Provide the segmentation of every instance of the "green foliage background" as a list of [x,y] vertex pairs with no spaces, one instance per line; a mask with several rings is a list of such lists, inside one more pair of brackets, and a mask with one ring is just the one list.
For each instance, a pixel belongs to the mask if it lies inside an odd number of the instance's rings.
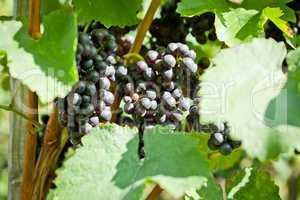
[[[8,199],[7,198],[8,184],[7,158],[8,154],[8,125],[9,113],[6,112],[2,110],[0,110],[0,161],[0,200]],[[13,1],[11,0],[0,0],[0,16],[6,15],[10,15],[12,12],[12,7]],[[1,104],[5,104],[9,103],[9,93],[5,91],[0,86],[0,102]],[[0,81],[2,87],[3,79],[7,78],[0,75]]]

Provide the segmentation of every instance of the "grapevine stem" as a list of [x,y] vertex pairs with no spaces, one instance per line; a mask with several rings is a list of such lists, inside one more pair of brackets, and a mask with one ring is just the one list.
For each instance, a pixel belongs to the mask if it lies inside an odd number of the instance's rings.
[[11,103],[10,105],[0,105],[0,109],[8,111],[13,112],[23,118],[27,120],[31,123],[35,125],[36,127],[40,128],[41,126],[41,124],[34,120],[33,120],[25,114],[15,108],[14,107]]
[[143,20],[140,24],[137,31],[137,36],[136,34],[135,40],[130,50],[130,53],[139,53],[140,50],[144,39],[149,28],[152,22],[154,16],[156,12],[160,5],[161,1],[162,0],[152,0],[150,5],[145,16]]
[[51,185],[52,180],[54,176],[54,171],[58,162],[58,158],[62,151],[67,141],[67,137],[62,133],[63,128],[60,125],[58,119],[58,109],[55,105],[47,125],[43,141],[43,145],[40,152],[35,169],[35,173],[33,179],[33,191],[32,200],[40,200],[45,199]]
[[[24,153],[23,172],[21,186],[21,200],[28,200],[32,199],[33,185],[33,178],[35,173],[36,157],[37,139],[36,128],[33,122],[28,122],[26,125],[26,129],[27,133],[25,137],[24,149]],[[33,39],[37,39],[41,36],[40,25],[40,10],[41,4],[40,0],[30,0],[29,11],[29,22],[28,33]],[[27,116],[33,121],[38,121],[38,97],[36,93],[28,89],[27,99],[29,110],[29,112],[27,112]]]

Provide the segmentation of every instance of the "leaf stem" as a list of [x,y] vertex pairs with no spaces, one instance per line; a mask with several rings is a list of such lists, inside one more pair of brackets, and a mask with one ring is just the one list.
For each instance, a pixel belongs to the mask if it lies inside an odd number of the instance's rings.
[[160,194],[163,190],[157,183],[151,192],[146,199],[147,200],[157,200]]
[[0,109],[15,113],[16,114],[32,123],[33,124],[37,127],[40,128],[41,126],[41,124],[40,123],[35,121],[36,120],[33,120],[25,114],[15,108],[14,107],[12,104],[8,105],[1,105],[0,103]]

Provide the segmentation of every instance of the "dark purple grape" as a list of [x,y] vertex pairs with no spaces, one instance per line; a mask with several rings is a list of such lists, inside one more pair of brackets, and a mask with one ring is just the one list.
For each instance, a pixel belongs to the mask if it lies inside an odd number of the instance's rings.
[[232,151],[232,146],[231,148],[230,144],[226,143],[224,143],[220,146],[219,150],[221,154],[225,155],[229,155]]
[[89,35],[86,33],[81,32],[79,35],[79,42],[85,44],[89,43],[90,41]]
[[172,80],[174,74],[173,73],[173,69],[170,69],[163,72],[163,78],[170,81],[171,80]]
[[106,77],[101,77],[99,81],[99,85],[100,89],[102,89],[109,90],[111,84],[109,79]]
[[156,110],[158,107],[157,101],[153,100],[151,102],[151,108],[152,110]]
[[159,53],[157,51],[151,50],[147,52],[146,57],[146,58],[149,63],[154,64],[157,59],[158,59]]
[[131,83],[127,83],[125,86],[124,91],[126,95],[131,96],[134,92],[134,85]]
[[211,30],[208,35],[208,39],[211,41],[216,41],[217,40],[217,36],[215,30]]
[[241,146],[242,142],[240,141],[233,140],[229,140],[228,142],[233,149],[239,148]]
[[98,116],[94,116],[90,118],[90,123],[94,126],[98,126],[100,122],[100,121]]
[[172,91],[175,89],[175,83],[172,81],[168,82],[164,82],[162,85],[164,89],[171,92]]
[[100,71],[101,70],[105,70],[107,66],[107,63],[103,61],[95,61],[95,67],[94,65],[95,70]]
[[95,82],[99,81],[100,77],[99,73],[95,71],[92,71],[89,75],[89,80],[93,82]]
[[74,93],[73,96],[73,105],[77,105],[77,106],[81,104],[82,100],[81,96],[77,93]]
[[180,106],[184,111],[188,111],[190,109],[191,105],[190,101],[192,101],[188,98],[182,98],[180,101]]
[[104,102],[108,105],[112,105],[114,101],[114,96],[110,91],[104,90],[100,93],[102,93],[102,98]]
[[137,66],[137,70],[140,72],[146,72],[146,71],[148,68],[148,66],[146,62],[142,61],[138,61],[136,64]]
[[110,121],[112,117],[112,115],[110,107],[105,107],[104,111],[103,109],[100,115],[102,119],[104,119],[106,121]]
[[132,102],[132,98],[129,96],[124,96],[124,102],[127,103],[131,103]]
[[194,60],[188,57],[184,57],[186,58],[183,58],[182,62],[191,72],[196,73],[198,67],[197,64],[195,64]]
[[146,96],[151,99],[153,100],[156,99],[157,96],[155,91],[151,90],[147,90],[146,92]]
[[148,110],[149,109],[151,108],[151,100],[148,98],[141,98],[141,104],[144,108]]
[[123,66],[120,66],[118,67],[116,72],[117,76],[122,77],[126,76],[128,72],[127,68]]
[[96,88],[94,84],[90,83],[88,84],[87,85],[86,90],[86,94],[91,96],[95,95],[97,91],[96,92]]
[[210,138],[208,141],[208,147],[212,150],[216,150],[220,147],[216,145],[213,139],[214,138]]
[[224,142],[224,138],[223,134],[216,132],[218,133],[214,133],[212,136],[213,140],[216,145],[220,145]]
[[171,108],[174,108],[176,106],[176,102],[175,98],[174,98],[171,96],[164,99],[164,100],[167,106]]
[[172,92],[172,96],[177,100],[179,100],[182,96],[182,90],[178,88],[177,88]]
[[166,63],[168,67],[172,67],[171,68],[175,67],[176,63],[176,59],[172,55],[168,54],[169,55],[165,55],[163,58],[164,63]]
[[129,114],[131,114],[134,110],[134,104],[129,102],[125,104],[124,107],[124,111]]
[[86,89],[86,85],[87,87],[86,82],[82,81],[80,81],[77,83],[76,90],[79,94],[85,93],[84,92]]

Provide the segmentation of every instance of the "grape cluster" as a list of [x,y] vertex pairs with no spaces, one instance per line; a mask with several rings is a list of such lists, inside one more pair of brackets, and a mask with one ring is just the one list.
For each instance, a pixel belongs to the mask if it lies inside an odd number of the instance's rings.
[[226,122],[220,124],[219,127],[209,124],[208,126],[212,131],[212,133],[209,140],[208,141],[208,145],[211,150],[219,150],[220,153],[224,155],[229,155],[233,150],[234,149],[239,148],[241,145],[241,141],[235,140],[233,140],[230,136],[230,128]]
[[185,39],[189,31],[189,26],[185,23],[185,19],[181,17],[180,16],[176,11],[178,0],[172,0],[162,6],[160,14],[161,16],[160,18],[153,20],[153,21],[150,28],[150,32],[154,40],[154,46],[152,42],[153,47],[161,46],[165,46],[169,44],[167,43],[174,42],[185,42]]
[[79,82],[74,87],[70,94],[65,99],[59,100],[60,115],[59,116],[61,123],[68,128],[70,135],[71,142],[76,146],[80,143],[80,138],[101,122],[109,122],[112,116],[111,107],[114,101],[114,95],[110,90],[117,77],[120,73],[126,75],[127,70],[115,55],[116,55],[117,45],[115,37],[106,29],[102,28],[94,28],[97,26],[92,23],[93,28],[89,27],[85,33],[82,29],[79,29],[78,43],[76,57],[79,78]]
[[190,24],[191,30],[191,34],[196,38],[197,42],[201,44],[205,44],[207,41],[208,40],[213,41],[217,40],[216,30],[215,29],[214,25],[215,15],[212,13],[210,11],[199,16],[195,16],[189,19],[188,23]]
[[147,125],[147,127],[157,124],[172,125],[174,128],[178,126],[183,116],[183,112],[190,110],[191,100],[184,95],[184,88],[182,88],[185,74],[196,74],[198,66],[195,62],[196,55],[194,51],[189,49],[187,45],[180,43],[170,43],[167,48],[159,51],[153,50],[148,51],[145,56],[145,61],[139,61],[127,67],[131,75],[132,81],[127,82],[124,87],[124,111],[127,113],[132,115],[136,121],[144,121]]

